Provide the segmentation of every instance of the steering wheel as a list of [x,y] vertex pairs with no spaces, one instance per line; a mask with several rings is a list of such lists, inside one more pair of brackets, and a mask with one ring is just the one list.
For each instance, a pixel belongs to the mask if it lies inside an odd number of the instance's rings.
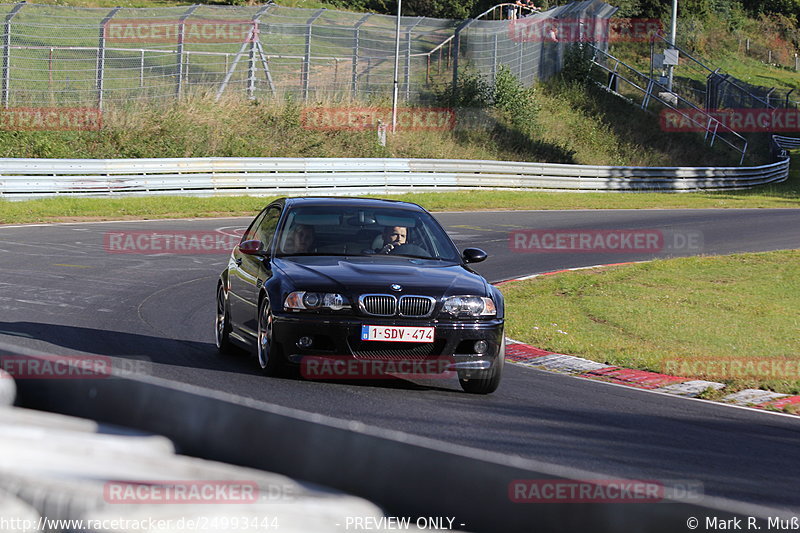
[[409,243],[405,243],[394,248],[387,254],[392,255],[410,255],[427,256],[429,255],[425,249],[418,245]]

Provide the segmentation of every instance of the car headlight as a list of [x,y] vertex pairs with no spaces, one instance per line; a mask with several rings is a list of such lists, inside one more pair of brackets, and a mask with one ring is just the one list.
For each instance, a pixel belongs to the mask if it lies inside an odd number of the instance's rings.
[[463,316],[467,317],[492,316],[496,316],[496,307],[492,299],[487,297],[467,296],[453,296],[445,300],[442,308],[443,312],[459,317]]
[[343,295],[336,293],[324,293],[300,291],[296,291],[289,294],[285,299],[284,306],[285,310],[311,310],[328,309],[334,311],[351,308],[349,302]]

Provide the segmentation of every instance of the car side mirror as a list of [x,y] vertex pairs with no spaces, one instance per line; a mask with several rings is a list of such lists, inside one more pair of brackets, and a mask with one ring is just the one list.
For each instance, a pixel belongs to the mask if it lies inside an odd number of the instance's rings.
[[267,252],[264,250],[264,244],[262,241],[253,239],[245,241],[239,244],[239,251],[244,254],[248,255],[257,256],[266,256]]
[[488,256],[486,252],[480,249],[476,248],[465,248],[462,254],[462,258],[465,263],[477,263],[486,260]]

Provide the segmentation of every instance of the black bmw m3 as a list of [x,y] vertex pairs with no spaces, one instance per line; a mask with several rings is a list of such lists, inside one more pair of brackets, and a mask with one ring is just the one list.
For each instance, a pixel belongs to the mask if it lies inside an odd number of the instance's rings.
[[385,200],[334,198],[282,198],[270,204],[254,219],[230,257],[217,285],[215,340],[220,351],[228,352],[234,343],[255,353],[260,368],[268,375],[279,375],[293,365],[322,358],[368,361],[447,361],[447,370],[456,373],[463,389],[472,393],[491,393],[499,386],[505,353],[503,297],[499,291],[468,266],[488,257],[482,250],[467,247],[461,254],[435,218],[417,204]]

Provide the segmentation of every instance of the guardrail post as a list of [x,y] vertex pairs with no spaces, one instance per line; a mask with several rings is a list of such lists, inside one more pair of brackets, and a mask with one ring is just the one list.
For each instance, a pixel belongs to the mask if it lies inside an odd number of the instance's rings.
[[354,27],[353,47],[352,58],[352,68],[351,79],[352,95],[354,98],[357,94],[358,88],[358,65],[360,41],[360,28],[372,14],[367,14],[357,22]]
[[314,21],[326,10],[324,9],[319,9],[306,21],[307,27],[305,43],[305,51],[304,58],[301,70],[301,83],[303,100],[306,101],[308,97],[311,60],[311,47],[312,29]]
[[3,62],[2,85],[2,102],[4,108],[8,108],[9,104],[10,74],[10,48],[12,20],[16,15],[24,6],[26,2],[23,1],[17,4],[5,18],[3,41]]
[[108,23],[121,8],[117,7],[110,11],[102,21],[100,26],[97,58],[96,77],[96,81],[98,108],[102,110],[103,104],[104,79],[105,57],[105,30]]
[[182,91],[182,86],[184,73],[183,62],[183,57],[185,34],[185,20],[199,7],[198,3],[188,8],[180,18],[179,21],[178,42],[176,54],[177,63],[176,96],[180,98]]

